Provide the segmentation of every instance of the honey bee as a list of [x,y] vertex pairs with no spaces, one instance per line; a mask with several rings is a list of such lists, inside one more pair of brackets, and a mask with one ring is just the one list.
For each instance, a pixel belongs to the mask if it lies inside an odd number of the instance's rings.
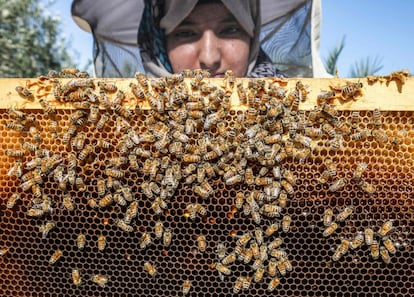
[[88,122],[92,123],[93,124],[97,124],[97,123],[99,119],[99,106],[96,104],[92,104],[90,108],[90,111],[88,115]]
[[203,235],[199,235],[197,238],[197,244],[199,251],[203,252],[205,251],[207,246],[206,237]]
[[243,286],[244,278],[243,276],[238,276],[240,277],[237,277],[233,286],[233,293],[235,294],[239,293]]
[[331,225],[333,218],[333,210],[330,208],[326,208],[328,209],[325,209],[323,217],[323,223],[325,227],[329,227],[327,226]]
[[43,209],[37,208],[30,208],[27,212],[27,216],[32,217],[38,217],[36,218],[42,217],[45,213]]
[[153,277],[157,274],[157,270],[155,266],[149,262],[147,261],[146,261],[143,266],[145,271],[152,277]]
[[74,211],[74,207],[75,209],[71,195],[69,193],[65,193],[62,200],[62,205],[69,211],[71,212]]
[[197,212],[198,214],[202,216],[206,216],[207,212],[207,209],[205,207],[198,203],[197,202],[194,206],[194,208]]
[[283,189],[290,195],[294,194],[294,189],[292,185],[292,184],[285,180],[281,180],[280,183]]
[[79,270],[75,268],[73,269],[72,270],[72,280],[74,285],[79,286],[82,284],[82,281]]
[[391,259],[389,253],[389,251],[384,246],[380,246],[380,248],[379,253],[381,257],[384,262],[384,263],[388,264],[391,263]]
[[137,157],[135,154],[129,154],[128,157],[129,164],[129,168],[134,171],[138,171],[139,169],[139,167]]
[[349,206],[345,207],[337,216],[337,220],[340,222],[342,222],[344,221],[351,215],[353,211],[353,207]]
[[219,262],[220,263],[216,263],[215,267],[216,269],[219,273],[219,275],[221,274],[226,275],[227,275],[227,276],[231,274],[231,272],[230,268],[229,268],[225,265]]
[[360,120],[360,116],[359,111],[352,111],[350,120],[351,124],[351,128],[353,129],[357,129],[358,127],[359,122]]
[[384,143],[388,142],[388,138],[389,139],[387,135],[384,131],[377,129],[375,129],[371,131],[371,133],[375,140],[380,143]]
[[277,277],[275,277],[271,279],[268,285],[267,290],[269,292],[273,292],[275,289],[280,283],[280,279]]
[[217,245],[216,251],[219,259],[221,260],[226,257],[226,250],[227,252],[226,245],[224,243],[220,242]]
[[25,128],[25,126],[23,124],[15,122],[16,121],[10,121],[12,122],[7,122],[6,125],[7,128],[10,129],[17,131],[21,131],[20,132],[24,130]]
[[37,151],[38,147],[38,145],[30,142],[23,142],[22,144],[22,148],[28,151],[34,152]]
[[99,81],[97,84],[99,88],[105,91],[105,92],[112,93],[116,92],[118,89],[115,83],[114,82],[104,81]]
[[106,247],[106,237],[102,235],[101,234],[98,238],[97,244],[99,252],[100,251],[104,251]]
[[96,284],[103,288],[105,287],[108,282],[108,277],[100,274],[96,274],[91,277],[91,281]]
[[134,228],[130,225],[125,222],[125,220],[119,219],[118,219],[116,223],[117,226],[122,230],[126,232],[133,232]]
[[80,233],[77,237],[76,241],[77,247],[79,250],[83,250],[85,246],[86,242],[86,236],[84,234]]
[[328,237],[334,233],[338,227],[338,224],[334,222],[328,226],[327,227],[324,231],[323,234],[324,237]]
[[56,113],[56,109],[54,107],[53,108],[49,102],[47,102],[44,98],[40,98],[42,99],[39,99],[39,103],[41,106],[43,110],[46,115],[51,115]]
[[21,195],[18,193],[14,193],[8,198],[6,206],[9,209],[11,209],[15,206],[16,202],[20,200],[21,199]]
[[341,190],[346,186],[347,180],[346,178],[340,178],[338,179],[332,183],[328,189],[331,192],[336,192]]
[[383,223],[383,224],[377,232],[380,237],[385,237],[393,228],[393,221],[391,220],[389,220]]
[[265,233],[266,236],[269,237],[273,235],[274,233],[278,231],[280,226],[279,225],[278,223],[274,223],[272,224],[266,228]]
[[290,216],[289,215],[285,215],[284,217],[283,215],[282,222],[282,228],[283,232],[287,233],[288,231],[289,233],[290,225],[292,220]]
[[269,243],[268,242],[267,249],[270,251],[276,249],[282,245],[283,243],[282,239],[280,238],[275,238],[274,240]]
[[369,195],[373,195],[376,191],[375,187],[371,184],[366,181],[361,181],[359,184],[360,188],[366,193]]
[[285,276],[287,272],[286,268],[285,261],[281,260],[277,260],[277,267],[279,272],[281,276]]
[[20,86],[17,86],[15,89],[19,96],[26,100],[30,101],[34,101],[34,99],[35,99],[33,94],[28,88]]
[[[234,252],[233,252],[229,254],[224,256],[225,257],[222,257],[221,263],[225,265],[228,265],[234,263],[237,259],[237,254]],[[225,255],[225,250],[224,253]],[[220,254],[219,257],[220,259]]]
[[277,260],[275,258],[271,258],[269,261],[267,269],[269,276],[274,277],[276,276],[277,272]]
[[96,129],[98,130],[102,130],[105,125],[109,119],[110,117],[109,113],[105,113],[102,115],[101,116],[99,120],[96,124]]
[[130,83],[130,85],[129,85],[133,94],[137,99],[142,100],[146,97],[144,88],[140,85],[134,83]]
[[182,291],[183,295],[187,295],[189,292],[191,288],[191,281],[189,280],[184,280],[182,287]]
[[120,179],[124,177],[125,173],[121,170],[113,168],[107,168],[105,169],[105,173],[108,177],[112,177],[116,179]]
[[244,233],[243,235],[239,236],[239,237],[236,243],[239,246],[243,246],[243,247],[247,245],[247,244],[252,238],[252,234],[249,232]]
[[324,162],[324,164],[326,168],[326,172],[330,178],[336,176],[337,173],[336,166],[332,160],[328,159],[327,158]]
[[376,128],[379,128],[382,124],[381,112],[380,111],[378,108],[375,108],[373,111],[372,115],[373,123]]
[[49,76],[54,77],[63,77],[67,78],[74,77],[79,73],[79,69],[75,68],[63,68],[56,76],[56,74],[54,70],[49,71]]
[[90,144],[89,144],[85,146],[80,152],[78,156],[78,159],[82,161],[83,161],[92,153],[94,149],[92,145]]
[[321,128],[322,128],[322,129],[330,138],[334,138],[336,136],[336,132],[333,126],[328,123],[324,123]]
[[81,192],[87,191],[86,190],[86,186],[84,182],[82,177],[78,176],[79,177],[76,177],[75,181],[75,185],[77,189]]
[[341,91],[341,95],[343,99],[348,99],[356,97],[360,95],[361,94],[361,90],[363,86],[364,85],[360,82],[356,82],[358,83],[350,83],[344,86]]
[[258,225],[260,225],[262,217],[261,219],[261,217],[260,213],[258,211],[251,209],[251,216],[254,222]]
[[250,277],[243,277],[242,288],[244,290],[248,290],[250,287],[252,278]]
[[264,204],[260,209],[260,213],[261,213],[266,216],[271,218],[278,217],[279,217],[282,210],[281,207],[275,204]]
[[8,247],[4,247],[0,249],[0,257],[2,257],[6,255],[8,253],[9,249]]
[[336,134],[333,139],[331,139],[328,141],[326,142],[329,144],[329,148],[334,151],[338,150],[343,148],[343,138],[342,134]]
[[249,248],[248,249],[244,249],[239,255],[239,259],[245,263],[243,264],[247,264],[251,262],[253,258],[253,250]]
[[194,192],[203,198],[208,198],[214,191],[212,187],[208,182],[209,181],[205,180],[199,185],[194,187]]
[[287,254],[285,250],[281,249],[272,249],[269,254],[273,257],[280,260],[287,257]]
[[370,246],[371,257],[375,260],[379,258],[379,252],[380,248],[379,244],[377,240],[373,240],[371,245]]
[[141,237],[140,240],[140,247],[141,249],[145,249],[146,248],[152,244],[152,240],[151,235],[150,233],[144,232]]
[[24,156],[25,152],[26,151],[15,149],[8,149],[5,151],[6,155],[6,156],[20,158]]
[[31,188],[32,190],[33,196],[36,198],[40,198],[42,195],[42,191],[39,185],[40,184],[33,184]]
[[102,197],[103,196],[105,195],[106,191],[106,184],[105,180],[101,179],[100,178],[97,182],[97,191],[98,195]]
[[87,204],[87,205],[93,209],[97,209],[99,206],[98,202],[93,198],[89,198]]
[[293,267],[291,261],[287,258],[289,257],[286,256],[282,257],[282,260],[284,263],[286,270],[287,271],[291,272],[293,269]]
[[346,254],[349,248],[350,244],[351,243],[347,240],[345,239],[344,238],[338,246],[335,252],[332,257],[333,262],[334,261],[338,261],[342,256]]
[[336,92],[334,91],[322,91],[317,97],[317,101],[318,105],[321,105],[325,103],[329,103],[330,101],[336,97]]
[[155,224],[154,230],[155,236],[157,239],[161,239],[163,237],[164,227],[162,222],[161,221],[157,221]]
[[365,244],[369,246],[371,246],[374,240],[374,233],[373,229],[369,228],[366,228],[364,231]]
[[72,185],[74,185],[76,180],[76,172],[74,168],[69,168],[68,171],[67,175],[65,176],[67,181],[68,182]]
[[353,179],[358,180],[360,180],[363,174],[364,174],[368,167],[367,163],[363,162],[358,162],[357,165],[353,175]]
[[366,139],[370,134],[371,133],[370,130],[366,129],[361,129],[363,130],[357,130],[357,132],[353,133],[351,136],[352,139],[358,141]]
[[51,256],[49,260],[49,264],[52,265],[53,265],[62,257],[63,253],[63,251],[59,249],[57,249]]
[[53,229],[55,228],[56,224],[52,221],[48,221],[40,226],[39,225],[39,230],[42,234],[42,237],[43,239],[47,237],[48,233]]
[[359,231],[350,243],[350,248],[352,249],[356,249],[361,246],[364,241],[364,235],[362,231]]
[[163,235],[163,244],[165,247],[169,247],[171,245],[173,234],[171,229],[170,228],[166,228]]
[[394,254],[396,253],[396,248],[394,244],[391,239],[387,236],[383,236],[385,237],[382,237],[382,241],[384,245],[384,246],[388,251],[389,253]]

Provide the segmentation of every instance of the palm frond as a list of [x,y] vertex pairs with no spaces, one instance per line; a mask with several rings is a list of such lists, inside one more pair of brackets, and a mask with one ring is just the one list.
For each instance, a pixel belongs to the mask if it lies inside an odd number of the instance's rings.
[[330,51],[326,60],[325,61],[325,67],[328,73],[332,75],[335,75],[336,70],[337,66],[337,63],[339,56],[343,49],[345,45],[345,35],[344,35],[341,41],[334,49]]
[[376,57],[372,59],[370,55],[365,58],[363,58],[356,62],[354,64],[351,68],[350,75],[350,77],[364,77],[368,76],[373,75],[383,68],[382,62],[382,58]]

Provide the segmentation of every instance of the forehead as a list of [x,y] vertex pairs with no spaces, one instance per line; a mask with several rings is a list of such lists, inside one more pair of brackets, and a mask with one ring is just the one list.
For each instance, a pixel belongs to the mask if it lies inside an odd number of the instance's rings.
[[198,4],[182,23],[179,25],[208,24],[214,24],[232,22],[237,22],[233,15],[223,4],[219,3],[201,3],[203,4]]

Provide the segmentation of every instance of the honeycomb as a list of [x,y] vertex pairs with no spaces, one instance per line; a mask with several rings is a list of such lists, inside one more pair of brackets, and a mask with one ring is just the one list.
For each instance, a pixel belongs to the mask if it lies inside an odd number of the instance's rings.
[[[283,80],[250,80],[243,85],[231,77],[218,84],[211,82],[201,72],[193,74],[186,88],[180,76],[151,80],[140,77],[123,91],[109,83],[105,85],[83,78],[60,82],[52,76],[40,78],[46,93],[36,92],[22,100],[43,100],[38,109],[18,109],[14,107],[1,110],[2,149],[0,222],[0,272],[1,296],[93,296],[107,294],[127,296],[214,296],[244,295],[259,296],[271,293],[280,296],[326,296],[334,292],[339,296],[413,296],[413,188],[414,132],[412,111],[336,110],[326,93],[320,96],[319,106],[307,111],[298,109],[298,103],[307,98],[306,85],[289,89]],[[236,108],[230,106],[237,91],[241,104]],[[358,98],[361,94],[352,95],[348,84],[345,95]],[[343,95],[343,91],[334,89],[333,96]]]

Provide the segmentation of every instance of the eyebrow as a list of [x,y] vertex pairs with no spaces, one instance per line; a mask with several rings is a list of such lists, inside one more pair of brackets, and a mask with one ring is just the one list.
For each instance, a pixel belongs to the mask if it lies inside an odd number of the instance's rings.
[[[220,19],[220,23],[231,23],[236,22],[238,23],[234,16],[230,14],[231,15],[229,15],[221,20]],[[180,26],[195,25],[198,23],[187,19],[184,19],[179,25]]]

